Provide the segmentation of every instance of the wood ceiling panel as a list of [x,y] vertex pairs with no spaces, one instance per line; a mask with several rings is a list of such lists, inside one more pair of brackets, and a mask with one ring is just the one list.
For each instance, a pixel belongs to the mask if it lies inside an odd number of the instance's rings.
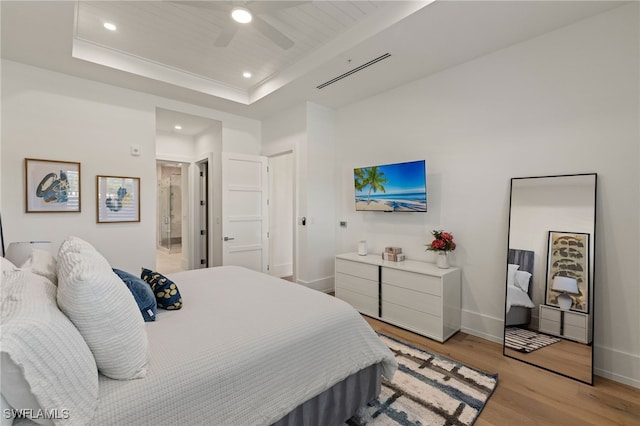
[[[262,19],[281,31],[296,43],[292,48],[284,50],[250,26],[240,28],[227,47],[216,47],[213,43],[229,21],[228,14],[216,4],[216,8],[202,8],[170,1],[79,1],[77,33],[79,37],[160,64],[246,90],[291,65],[378,9],[378,2],[315,1],[257,15]],[[119,27],[116,33],[106,31],[101,25],[106,21],[111,21]],[[240,75],[245,70],[252,72],[253,76],[249,81]]]

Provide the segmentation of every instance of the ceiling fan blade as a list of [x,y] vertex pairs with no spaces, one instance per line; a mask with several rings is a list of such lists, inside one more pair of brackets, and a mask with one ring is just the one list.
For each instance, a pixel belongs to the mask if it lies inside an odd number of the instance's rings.
[[285,50],[288,49],[294,45],[294,42],[285,35],[270,24],[258,17],[254,16],[253,24],[256,29],[283,49]]
[[218,47],[227,47],[230,42],[236,33],[238,29],[238,25],[230,22],[230,23],[226,25],[216,39],[214,45]]
[[247,7],[255,14],[261,14],[274,12],[280,10],[297,6],[311,2],[309,1],[251,1],[247,3]]

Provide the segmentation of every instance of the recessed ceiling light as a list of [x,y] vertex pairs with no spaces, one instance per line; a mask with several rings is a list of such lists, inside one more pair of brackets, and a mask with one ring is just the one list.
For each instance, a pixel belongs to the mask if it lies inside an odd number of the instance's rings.
[[112,23],[106,22],[103,24],[104,28],[105,28],[111,31],[116,31],[117,27]]
[[180,125],[175,125],[174,128],[176,130],[182,130],[182,126]]
[[246,71],[244,72],[243,73],[243,77],[248,79],[249,78],[253,77],[252,76],[252,74],[250,72]]
[[241,7],[236,7],[232,9],[231,15],[234,20],[239,23],[248,23],[252,21],[252,15],[248,8]]

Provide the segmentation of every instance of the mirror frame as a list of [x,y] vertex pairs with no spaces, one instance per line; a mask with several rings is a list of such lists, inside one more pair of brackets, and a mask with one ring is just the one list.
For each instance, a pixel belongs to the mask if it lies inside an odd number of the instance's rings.
[[[581,173],[575,174],[519,177],[511,178],[510,182],[509,199],[509,206],[507,230],[507,252],[505,266],[505,292],[503,326],[503,356],[513,359],[562,376],[593,386],[594,382],[594,367],[595,355],[594,344],[595,332],[594,328],[595,322],[595,302],[594,304],[596,272],[595,262],[596,258],[597,224],[597,173]],[[529,179],[561,178],[574,177],[580,176],[591,176],[594,178],[593,191],[593,234],[590,238],[589,245],[589,268],[588,287],[590,296],[588,301],[589,313],[589,318],[591,330],[591,342],[588,344],[591,348],[591,366],[589,380],[585,380],[569,375],[557,370],[508,354],[506,344],[507,295],[508,289],[506,284],[508,280],[508,263],[511,235],[512,210],[514,182]],[[546,275],[544,279],[546,280],[549,273],[548,261],[544,260],[547,265],[545,267]]]

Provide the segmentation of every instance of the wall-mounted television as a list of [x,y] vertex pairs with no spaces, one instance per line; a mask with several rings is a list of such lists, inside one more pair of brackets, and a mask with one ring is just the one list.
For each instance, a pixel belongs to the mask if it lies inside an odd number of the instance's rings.
[[427,212],[427,191],[426,164],[425,160],[418,161],[381,165],[354,169],[355,203],[357,211],[409,212]]

